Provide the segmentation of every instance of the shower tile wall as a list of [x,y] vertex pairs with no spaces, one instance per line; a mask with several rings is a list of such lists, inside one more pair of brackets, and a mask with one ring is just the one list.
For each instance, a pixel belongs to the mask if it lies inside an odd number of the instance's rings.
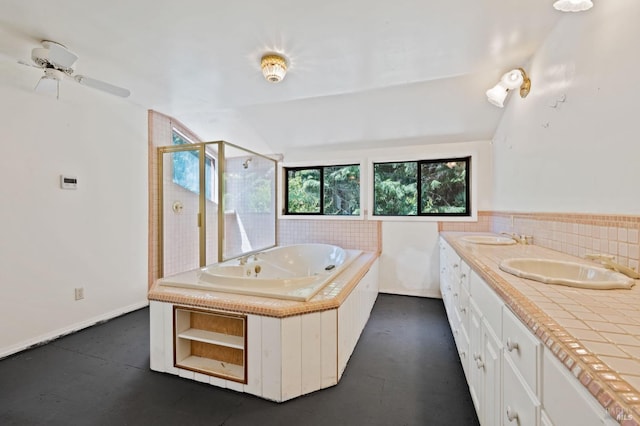
[[[157,179],[157,146],[172,146],[172,129],[176,128],[192,140],[200,142],[200,139],[179,122],[169,117],[154,111],[149,110],[149,139],[148,143],[149,163],[149,251],[148,282],[149,288],[160,275],[161,269],[158,257],[158,247],[159,241],[158,228],[160,213],[158,206],[158,199],[159,183]],[[175,187],[168,195],[165,191],[165,205],[163,209],[167,219],[179,219],[172,222],[169,228],[170,235],[165,235],[165,239],[175,239],[176,241],[189,240],[189,246],[193,244],[190,237],[185,233],[185,229],[189,228],[190,216],[196,220],[190,207],[189,197],[194,196],[171,182],[166,188]],[[197,263],[198,253],[187,250],[173,250],[165,254],[165,275],[190,269],[194,258]],[[207,233],[207,245],[212,241],[217,249],[217,221],[208,214],[207,221],[208,229],[214,231]],[[177,215],[171,208],[174,201],[181,201],[185,207],[183,211]],[[207,258],[210,258],[212,250],[209,251]],[[214,259],[218,255],[213,251]],[[199,241],[196,236],[195,245]]]
[[304,243],[319,243],[334,244],[347,249],[358,249],[366,251],[379,252],[381,248],[381,221],[346,220],[285,219],[278,222],[278,245],[286,245]]

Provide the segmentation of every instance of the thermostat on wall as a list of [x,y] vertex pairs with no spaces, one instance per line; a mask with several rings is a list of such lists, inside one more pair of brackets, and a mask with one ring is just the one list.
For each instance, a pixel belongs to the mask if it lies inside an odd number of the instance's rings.
[[77,177],[74,176],[62,175],[60,177],[60,184],[62,189],[73,189],[73,190],[77,189]]

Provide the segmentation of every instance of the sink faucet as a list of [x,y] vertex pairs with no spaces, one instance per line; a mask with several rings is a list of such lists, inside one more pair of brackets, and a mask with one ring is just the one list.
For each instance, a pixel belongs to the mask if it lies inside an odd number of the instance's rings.
[[532,244],[533,237],[531,236],[523,235],[519,235],[516,233],[512,233],[502,232],[501,235],[504,235],[509,237],[516,241],[517,243],[526,245],[531,244]]
[[608,269],[611,269],[615,271],[623,274],[631,278],[636,279],[640,279],[640,274],[631,268],[614,262],[614,256],[605,254],[586,254],[584,258],[597,261],[601,264]]

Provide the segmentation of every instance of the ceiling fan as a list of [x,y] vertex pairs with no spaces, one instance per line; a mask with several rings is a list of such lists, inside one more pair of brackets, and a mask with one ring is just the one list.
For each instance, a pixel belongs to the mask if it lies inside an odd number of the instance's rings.
[[74,65],[78,58],[78,56],[59,43],[48,40],[42,40],[42,47],[34,48],[31,54],[31,59],[35,65],[22,61],[18,61],[20,64],[41,69],[45,72],[36,85],[35,90],[38,91],[38,87],[43,83],[46,85],[55,85],[56,94],[56,98],[59,98],[59,93],[60,83],[67,75],[80,84],[121,97],[128,97],[131,92],[127,89],[116,86],[109,83],[81,75],[73,75],[75,70]]

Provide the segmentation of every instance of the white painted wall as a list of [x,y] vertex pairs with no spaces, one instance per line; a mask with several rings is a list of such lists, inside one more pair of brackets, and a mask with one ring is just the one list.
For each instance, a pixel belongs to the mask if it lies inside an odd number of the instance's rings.
[[637,43],[640,38],[640,3],[636,0],[608,0],[597,2],[589,12],[563,14],[554,30],[526,67],[532,80],[531,94],[525,99],[514,97],[510,98],[493,142],[495,173],[493,210],[636,214],[640,213],[640,147],[638,133],[638,102],[640,91],[637,75],[640,64],[640,50]]
[[[382,233],[382,251],[379,271],[380,277],[379,292],[429,297],[440,297],[439,282],[438,226],[436,221],[383,220]],[[474,154],[473,166],[476,170],[477,206],[478,210],[490,210],[492,195],[492,181],[493,169],[490,143],[486,141],[445,144],[417,144],[406,146],[404,141],[389,141],[389,148],[337,150],[333,147],[329,149],[302,150],[285,153],[284,165],[302,163],[326,164],[352,162],[387,159],[391,161],[398,159],[417,159]],[[362,173],[361,184],[368,185],[366,174]],[[369,193],[366,187],[365,194]]]
[[[2,154],[0,158],[1,240],[0,247],[0,315],[3,325],[0,329],[0,357],[102,320],[147,305],[147,121],[146,110],[132,103],[67,81],[62,86],[60,100],[32,92],[39,75],[19,65],[4,63],[0,83],[0,115],[2,122]],[[78,190],[60,190],[59,174],[74,174],[79,180]],[[85,300],[74,301],[75,287],[84,287]]]

